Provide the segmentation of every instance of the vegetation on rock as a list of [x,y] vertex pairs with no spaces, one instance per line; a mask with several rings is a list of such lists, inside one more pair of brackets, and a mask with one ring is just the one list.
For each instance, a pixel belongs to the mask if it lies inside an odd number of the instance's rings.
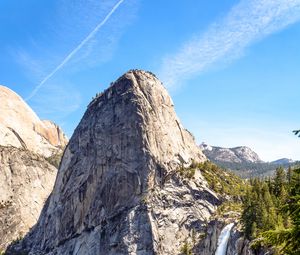
[[49,162],[49,163],[57,168],[59,168],[60,163],[63,155],[63,152],[60,152],[60,151],[56,153],[45,159]]
[[197,166],[208,183],[211,189],[220,194],[232,196],[234,199],[238,199],[241,195],[243,195],[246,189],[245,184],[239,177],[234,174],[230,172],[226,171],[215,164],[209,161],[205,161],[207,162],[197,164]]
[[182,166],[178,169],[178,172],[180,176],[186,179],[192,179],[194,177],[196,169],[197,168],[191,165],[190,167],[186,168]]
[[192,252],[192,246],[186,241],[183,245],[180,250],[182,255],[190,255],[194,254]]

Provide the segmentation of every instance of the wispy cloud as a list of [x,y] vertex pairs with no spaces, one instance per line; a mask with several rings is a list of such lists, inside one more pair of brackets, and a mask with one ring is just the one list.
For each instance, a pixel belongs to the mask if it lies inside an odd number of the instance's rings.
[[[83,95],[92,89],[85,90],[87,84],[80,79],[76,79],[90,68],[99,67],[104,63],[110,60],[113,56],[114,52],[117,48],[119,40],[127,27],[135,18],[139,0],[60,0],[53,3],[48,11],[51,15],[51,19],[47,16],[43,17],[39,22],[39,26],[35,27],[34,33],[29,34],[27,38],[23,38],[22,45],[15,45],[9,49],[12,56],[20,66],[30,82],[27,86],[30,94],[27,98],[30,102],[31,107],[37,112],[40,117],[50,119],[55,121],[59,124],[65,122],[70,135],[71,134],[74,122],[74,112],[82,112],[82,105],[87,103]],[[96,84],[88,84],[92,86]]]
[[33,89],[31,93],[26,99],[26,101],[30,100],[33,96],[34,97],[41,87],[54,75],[68,63],[79,50],[87,44],[90,40],[94,38],[94,37],[102,27],[103,27],[113,14],[119,7],[124,1],[125,0],[119,0],[113,7],[100,23],[98,23],[96,27],[77,45],[52,71]]
[[[41,92],[38,97],[33,98],[33,103],[40,106],[37,110],[39,116],[43,117],[47,116],[48,119],[62,121],[69,113],[78,109],[81,103],[82,99],[79,91],[73,89],[73,85],[65,80],[55,79],[45,86],[41,88]],[[72,93],[70,98],[70,90]],[[55,95],[55,97],[51,96],[48,95]]]
[[182,46],[180,50],[173,55],[168,56],[163,60],[163,64],[160,71],[160,76],[167,86],[172,87],[177,85],[181,81],[200,74],[210,68],[215,64],[220,62],[227,63],[235,59],[240,57],[244,49],[253,43],[294,23],[300,19],[300,0],[241,0],[240,3],[233,7],[227,15],[221,20],[211,25],[205,33],[195,37]]

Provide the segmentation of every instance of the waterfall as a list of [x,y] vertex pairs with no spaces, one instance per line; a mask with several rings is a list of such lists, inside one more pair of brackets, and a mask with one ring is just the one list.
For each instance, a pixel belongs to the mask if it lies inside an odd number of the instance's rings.
[[217,249],[215,253],[215,255],[226,255],[228,241],[230,236],[230,232],[234,224],[235,223],[231,223],[227,225],[222,229],[222,230],[220,235],[218,239]]

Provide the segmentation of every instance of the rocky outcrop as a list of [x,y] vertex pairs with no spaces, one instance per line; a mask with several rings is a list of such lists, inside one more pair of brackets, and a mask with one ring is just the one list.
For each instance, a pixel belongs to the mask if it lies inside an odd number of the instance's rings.
[[263,163],[263,162],[255,152],[249,148],[245,146],[236,147],[232,148],[228,148],[216,147],[208,145],[204,143],[203,142],[200,146],[200,147],[203,151],[203,152],[210,160],[222,162],[239,163]]
[[52,190],[56,175],[57,170],[53,165],[58,164],[60,156],[63,152],[64,147],[67,143],[67,139],[60,128],[52,122],[46,121],[41,121],[28,105],[14,92],[5,87],[0,86],[0,187],[0,251],[5,248],[14,240],[23,237],[36,222],[47,198]]
[[203,240],[196,245],[193,250],[194,254],[209,255],[215,254],[218,247],[218,243],[220,235],[223,229],[229,224],[234,224],[230,231],[230,235],[227,247],[226,248],[226,255],[253,255],[249,246],[249,241],[245,240],[243,233],[241,230],[241,226],[239,222],[239,215],[234,212],[230,212],[227,216],[219,216],[215,217],[208,222]]
[[44,203],[53,187],[57,169],[51,165],[42,157],[22,148],[6,147],[0,146],[0,250],[9,245],[11,241],[24,237],[28,231],[37,221]]
[[[54,187],[37,224],[21,242],[10,247],[8,254],[18,251],[28,252],[30,254],[85,254],[102,255],[117,254],[179,254],[186,243],[197,243],[202,239],[209,220],[220,202],[217,195],[210,189],[200,170],[189,167],[194,162],[202,162],[206,160],[190,133],[183,128],[175,113],[172,101],[162,84],[153,74],[143,71],[134,70],[127,73],[121,77],[110,87],[91,102],[79,125],[76,129],[65,151]],[[180,175],[180,173],[191,171],[187,174]]]
[[204,232],[203,238],[194,248],[194,253],[197,254],[206,255],[210,255],[215,254],[218,244],[218,238],[225,224],[224,222],[219,220],[213,219],[208,223]]
[[64,148],[68,142],[68,140],[60,127],[54,123],[48,120],[44,120],[39,123],[35,124],[33,127],[34,131],[36,132],[43,137],[52,145],[56,147],[59,147]]
[[57,152],[58,148],[64,148],[68,141],[66,137],[58,126],[49,121],[41,121],[33,111],[24,101],[21,97],[7,87],[1,86],[0,87],[0,146],[12,146],[18,148],[23,148],[44,156],[49,158],[52,154]]

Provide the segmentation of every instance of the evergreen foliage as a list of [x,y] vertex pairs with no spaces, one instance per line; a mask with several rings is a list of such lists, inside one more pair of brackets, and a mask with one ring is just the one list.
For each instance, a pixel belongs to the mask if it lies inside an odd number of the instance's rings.
[[296,168],[297,169],[288,168],[287,174],[283,168],[280,167],[276,169],[276,173],[274,177],[263,180],[256,179],[250,180],[250,185],[243,199],[243,205],[242,220],[245,236],[251,240],[256,239],[253,247],[266,246],[271,246],[276,248],[278,254],[300,254],[300,169]]
[[276,217],[276,211],[272,197],[270,193],[269,187],[267,183],[258,179],[254,179],[250,181],[250,186],[247,190],[243,200],[243,207],[242,220],[244,227],[244,232],[247,238],[252,239],[257,237],[260,232],[275,228],[277,220]]
[[59,152],[59,153],[54,154],[51,156],[45,159],[49,162],[49,163],[57,168],[59,168],[60,163],[63,155],[63,152]]
[[180,250],[182,255],[192,255],[192,247],[186,240],[185,242],[181,248]]
[[300,168],[294,170],[292,174],[291,182],[288,186],[288,193],[286,198],[286,202],[281,208],[281,213],[290,218],[290,224],[283,229],[279,229],[267,231],[261,234],[264,238],[264,243],[268,245],[273,245],[277,246],[282,254],[300,254]]
[[213,159],[209,159],[213,162],[222,168],[227,169],[228,169],[237,175],[244,179],[253,178],[257,177],[262,178],[270,176],[274,176],[273,175],[276,169],[280,166],[281,166],[286,169],[290,167],[292,167],[297,166],[300,162],[281,164],[280,165],[266,162],[257,163],[249,162],[238,163],[234,162],[230,162],[218,161]]
[[203,163],[194,163],[194,167],[195,167],[201,171],[201,173],[209,184],[210,188],[220,195],[229,195],[233,197],[233,199],[238,200],[240,199],[241,195],[243,195],[246,190],[246,186],[244,182],[237,176],[234,174],[223,169],[215,164],[209,161],[207,161]]

